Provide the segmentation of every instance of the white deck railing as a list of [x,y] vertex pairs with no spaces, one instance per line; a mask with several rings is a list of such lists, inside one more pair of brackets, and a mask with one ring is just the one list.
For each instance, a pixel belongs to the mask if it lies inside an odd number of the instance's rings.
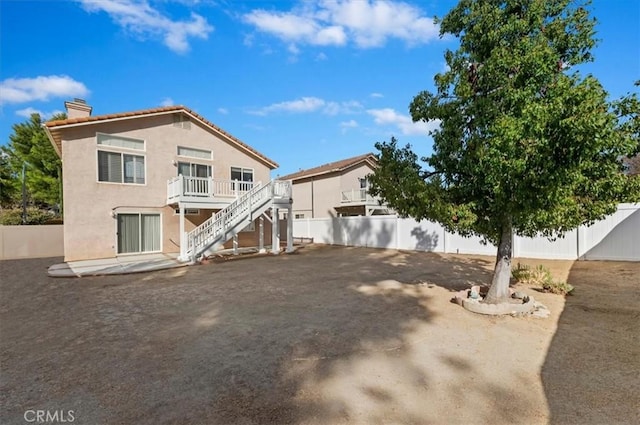
[[290,198],[292,191],[292,186],[290,181],[272,181],[264,186],[259,182],[253,185],[252,189],[215,214],[210,218],[195,228],[187,234],[187,248],[186,253],[195,261],[195,256],[206,250],[208,246],[214,242],[218,236],[222,235],[239,223],[247,218],[252,219],[252,213],[269,199],[286,199]]
[[216,197],[236,198],[251,190],[254,186],[259,185],[259,183],[230,180],[196,177],[190,177],[180,175],[168,180],[167,187],[167,198],[169,202],[177,202],[183,197],[211,198]]
[[373,203],[377,202],[376,198],[375,198],[368,194],[367,189],[351,189],[353,190],[341,191],[341,203]]

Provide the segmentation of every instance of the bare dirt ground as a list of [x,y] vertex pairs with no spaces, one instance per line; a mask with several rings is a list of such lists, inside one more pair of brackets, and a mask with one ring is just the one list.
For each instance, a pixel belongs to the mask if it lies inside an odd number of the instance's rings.
[[521,287],[553,311],[548,319],[479,316],[449,302],[454,291],[490,281],[492,258],[353,248],[309,246],[292,255],[249,258],[145,274],[74,279],[48,279],[45,268],[60,259],[0,261],[0,424],[23,424],[25,410],[73,411],[74,424],[609,424],[639,424],[640,388],[640,263],[547,261],[529,260],[524,262],[549,266],[556,278],[566,279],[576,287],[575,295],[565,298]]

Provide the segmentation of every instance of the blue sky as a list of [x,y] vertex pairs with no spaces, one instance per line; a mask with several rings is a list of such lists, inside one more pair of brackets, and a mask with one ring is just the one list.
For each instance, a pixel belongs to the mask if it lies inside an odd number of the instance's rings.
[[[455,40],[440,40],[432,16],[443,16],[456,2],[451,0],[396,1],[388,0],[281,1],[183,0],[136,1],[128,0],[31,1],[3,0],[0,4],[0,145],[7,142],[13,124],[24,121],[32,110],[47,115],[64,109],[63,102],[74,97],[86,98],[96,115],[173,104],[186,105],[281,164],[275,175],[287,173],[375,150],[373,144],[395,135],[402,143],[411,143],[420,154],[430,154],[431,146],[427,123],[411,123],[407,105],[420,90],[433,89],[433,75],[444,68],[443,50],[457,46]],[[632,90],[634,81],[640,79],[640,2],[636,0],[595,0],[592,6],[593,15],[599,20],[597,37],[602,40],[594,53],[597,60],[583,69],[597,76],[614,99]]]

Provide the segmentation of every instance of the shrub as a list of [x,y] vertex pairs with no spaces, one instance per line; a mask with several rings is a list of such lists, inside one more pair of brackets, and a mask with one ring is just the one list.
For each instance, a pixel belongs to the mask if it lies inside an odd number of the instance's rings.
[[[48,211],[35,208],[27,208],[27,223],[25,224],[32,225],[43,224],[55,217],[53,214]],[[19,209],[6,209],[0,210],[0,225],[22,225],[22,210],[18,208]]]
[[512,271],[512,276],[517,282],[541,287],[544,291],[559,294],[565,295],[569,294],[573,291],[574,287],[566,282],[555,281],[553,278],[549,269],[541,265],[531,268],[530,266],[518,263],[516,267]]
[[512,270],[512,275],[514,279],[518,282],[531,285],[540,286],[544,283],[552,280],[552,276],[548,268],[541,265],[536,266],[534,269],[529,266],[518,263],[515,269]]
[[574,289],[572,285],[565,282],[552,281],[542,283],[542,287],[546,292],[550,292],[555,294],[566,295],[570,294]]

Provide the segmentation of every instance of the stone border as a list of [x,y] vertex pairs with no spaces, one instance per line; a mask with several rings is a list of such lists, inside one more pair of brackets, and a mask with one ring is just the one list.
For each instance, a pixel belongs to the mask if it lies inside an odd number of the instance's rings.
[[526,303],[518,304],[511,303],[489,304],[484,303],[473,300],[468,300],[462,299],[462,305],[465,309],[475,313],[489,315],[496,315],[517,314],[530,313],[534,311],[535,303],[534,298],[530,297]]

